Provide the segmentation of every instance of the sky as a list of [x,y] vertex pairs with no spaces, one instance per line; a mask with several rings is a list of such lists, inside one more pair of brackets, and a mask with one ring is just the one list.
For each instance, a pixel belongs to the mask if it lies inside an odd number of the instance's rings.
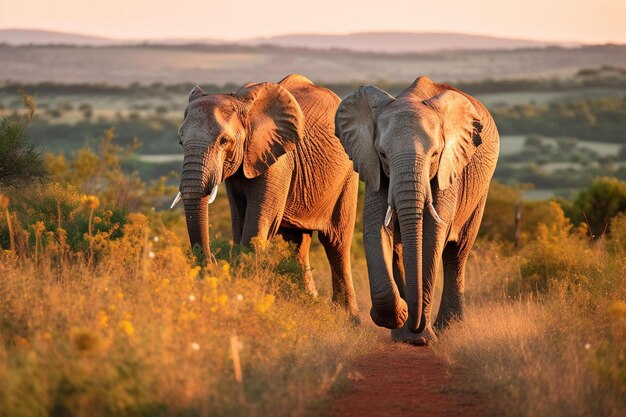
[[174,1],[150,0],[0,0],[0,29],[21,28],[54,30],[123,39],[191,38],[214,38],[232,40],[291,33],[343,33],[373,31],[458,32],[552,41],[573,41],[589,43],[617,42],[626,44],[626,0],[375,0],[313,0],[309,1],[263,0],[178,0]]

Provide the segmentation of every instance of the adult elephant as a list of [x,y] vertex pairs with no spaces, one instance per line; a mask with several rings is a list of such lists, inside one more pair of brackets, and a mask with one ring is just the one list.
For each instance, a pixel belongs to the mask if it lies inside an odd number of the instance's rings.
[[350,249],[356,214],[358,176],[353,172],[352,165],[334,132],[334,116],[340,99],[328,89],[317,86],[303,76],[295,74],[288,76],[278,83],[247,84],[231,94],[207,94],[197,86],[191,91],[183,122],[178,132],[184,155],[180,191],[175,203],[182,197],[191,246],[198,245],[210,257],[208,205],[214,200],[219,183],[225,181],[231,212],[233,239],[236,244],[250,245],[252,238],[270,239],[278,232],[297,245],[297,258],[303,269],[303,276],[307,290],[313,295],[317,294],[309,263],[309,250],[313,231],[317,231],[331,266],[334,301],[343,306],[355,317],[359,314],[351,276]]
[[372,302],[371,317],[377,325],[391,329],[394,340],[426,345],[436,337],[431,325],[432,297],[439,264],[443,258],[444,285],[441,305],[435,325],[443,328],[453,319],[463,316],[464,271],[468,255],[477,235],[499,150],[499,137],[494,121],[484,106],[476,99],[446,84],[438,84],[425,77],[420,77],[396,98],[375,86],[363,86],[342,100],[336,115],[336,132],[366,187],[364,210],[364,238]]

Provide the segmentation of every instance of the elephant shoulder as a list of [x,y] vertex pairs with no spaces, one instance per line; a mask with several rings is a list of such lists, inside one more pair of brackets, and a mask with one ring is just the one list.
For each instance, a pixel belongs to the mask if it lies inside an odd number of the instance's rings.
[[290,74],[283,78],[283,79],[277,83],[290,91],[293,89],[296,89],[309,86],[314,86],[315,84],[310,80],[304,76],[300,74]]
[[301,74],[290,74],[277,83],[287,89],[298,101],[301,105],[307,101],[314,101],[320,104],[329,105],[336,107],[338,106],[341,100],[334,92],[324,87],[317,85]]

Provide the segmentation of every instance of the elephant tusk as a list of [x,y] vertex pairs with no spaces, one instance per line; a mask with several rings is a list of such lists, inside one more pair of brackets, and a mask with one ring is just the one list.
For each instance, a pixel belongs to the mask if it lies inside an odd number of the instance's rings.
[[393,214],[393,208],[389,205],[386,213],[384,221],[384,225],[385,227],[389,227]]
[[218,184],[216,184],[213,188],[209,197],[208,204],[209,204],[213,203],[216,197],[218,188]]
[[443,224],[443,221],[438,214],[431,201],[429,204],[428,202],[428,209],[430,213],[438,225],[439,224]]
[[172,210],[177,204],[180,201],[181,197],[181,192],[179,191],[172,203],[170,207],[170,210]]

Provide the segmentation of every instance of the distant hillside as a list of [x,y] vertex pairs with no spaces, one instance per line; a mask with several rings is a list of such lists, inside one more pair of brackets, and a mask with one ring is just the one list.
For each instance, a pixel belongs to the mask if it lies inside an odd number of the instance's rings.
[[578,46],[573,43],[560,43],[477,35],[472,35],[456,33],[425,33],[403,32],[366,32],[341,35],[315,34],[292,34],[254,39],[243,43],[255,45],[268,44],[286,47],[305,47],[317,49],[346,49],[355,51],[397,53],[426,52],[449,50],[490,50],[546,47],[551,46]]
[[456,33],[377,32],[368,32],[336,35],[320,34],[291,34],[244,40],[235,42],[209,38],[187,38],[117,40],[108,38],[42,30],[18,29],[0,30],[0,42],[12,45],[25,45],[34,44],[38,45],[55,44],[90,46],[146,44],[177,45],[191,44],[204,45],[231,44],[248,46],[269,45],[281,47],[319,49],[317,50],[340,49],[362,52],[405,53],[413,53],[456,50],[507,50],[523,48],[539,48],[551,46],[578,46],[573,43],[559,43]]
[[271,46],[195,45],[135,45],[90,47],[82,46],[0,46],[0,81],[76,83],[104,83],[120,85],[135,83],[177,83],[186,82],[220,84],[231,83],[240,84],[251,81],[279,80],[289,73],[300,72],[313,80],[327,83],[380,81],[411,83],[418,75],[427,75],[438,81],[478,81],[488,79],[521,78],[550,78],[571,76],[582,68],[608,66],[621,69],[626,68],[626,46],[595,46],[575,48],[539,48],[487,51],[447,51],[420,53],[388,54],[339,50],[319,50]]
[[93,46],[104,45],[110,45],[116,42],[108,38],[62,32],[27,29],[2,29],[0,32],[0,43],[12,45],[22,45],[37,44],[35,45],[50,44],[79,45],[89,45]]

